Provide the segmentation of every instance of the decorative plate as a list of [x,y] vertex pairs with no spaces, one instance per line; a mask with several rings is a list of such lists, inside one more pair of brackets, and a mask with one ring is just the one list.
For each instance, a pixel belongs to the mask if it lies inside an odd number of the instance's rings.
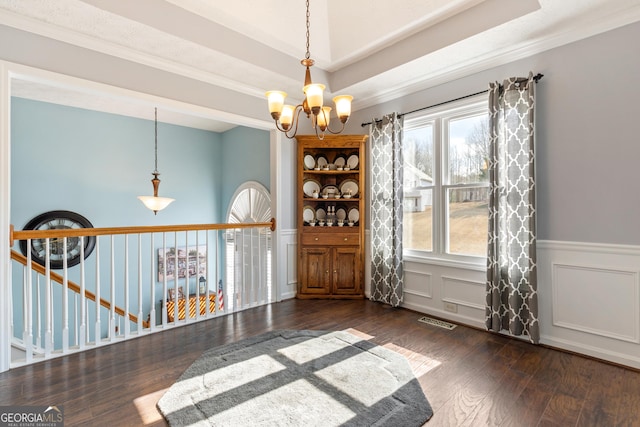
[[347,217],[347,213],[345,208],[341,207],[339,207],[336,211],[336,216],[338,220],[345,220]]
[[326,211],[322,208],[318,208],[316,211],[316,212],[315,216],[317,220],[325,220],[326,218]]
[[354,207],[355,208],[351,208],[348,213],[348,217],[349,221],[356,223],[359,221],[359,213],[358,209]]
[[318,181],[311,179],[305,179],[303,185],[303,190],[304,194],[308,197],[313,197],[313,194],[314,190],[320,192],[320,185]]
[[336,167],[344,167],[344,166],[346,163],[346,159],[344,155],[340,154],[339,155],[338,154],[334,160],[334,163]]
[[316,166],[323,168],[323,167],[328,166],[328,162],[326,157],[323,155],[319,155],[316,160]]
[[346,164],[351,168],[349,169],[357,169],[359,161],[359,159],[358,155],[354,154],[353,154],[349,156],[349,157]]
[[310,206],[304,206],[303,211],[303,219],[305,222],[309,222],[314,220],[315,218],[316,212],[314,208]]
[[307,170],[311,170],[315,168],[316,162],[313,156],[309,154],[305,154],[303,162],[304,162],[304,168]]
[[335,195],[340,193],[339,192],[338,187],[337,187],[333,185],[327,185],[322,188],[322,190],[321,194],[328,194],[330,199],[331,198],[335,198]]
[[357,181],[356,181],[352,179],[347,179],[340,183],[340,191],[342,195],[349,194],[352,196],[350,197],[355,197],[358,193],[359,189]]

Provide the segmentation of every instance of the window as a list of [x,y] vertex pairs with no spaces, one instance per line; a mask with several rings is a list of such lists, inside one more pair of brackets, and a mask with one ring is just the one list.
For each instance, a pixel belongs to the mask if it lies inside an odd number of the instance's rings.
[[408,255],[469,260],[486,256],[488,217],[488,114],[486,96],[470,98],[456,105],[450,104],[438,110],[433,109],[405,117],[403,138],[404,178],[403,187],[404,193],[403,248]]

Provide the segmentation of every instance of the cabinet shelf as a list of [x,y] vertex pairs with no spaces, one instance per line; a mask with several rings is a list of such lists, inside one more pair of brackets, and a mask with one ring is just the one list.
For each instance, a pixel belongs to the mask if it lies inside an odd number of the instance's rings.
[[309,202],[332,202],[336,203],[349,202],[359,202],[360,198],[358,197],[344,198],[343,197],[339,198],[314,198],[304,197],[303,200]]

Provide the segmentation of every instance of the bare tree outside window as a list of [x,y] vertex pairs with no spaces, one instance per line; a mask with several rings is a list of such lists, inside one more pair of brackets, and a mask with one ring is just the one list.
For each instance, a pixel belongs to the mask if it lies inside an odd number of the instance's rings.
[[437,256],[463,256],[486,257],[488,213],[488,158],[489,154],[488,117],[486,104],[475,101],[468,108],[432,113],[406,120],[403,138],[404,182],[403,248],[410,251],[427,252]]

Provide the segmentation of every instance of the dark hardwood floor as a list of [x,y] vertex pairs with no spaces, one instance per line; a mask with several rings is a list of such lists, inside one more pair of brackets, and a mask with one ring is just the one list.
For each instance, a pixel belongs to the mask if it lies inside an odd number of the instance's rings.
[[640,426],[640,373],[635,371],[462,326],[451,331],[417,321],[421,314],[364,300],[290,300],[61,358],[40,363],[0,374],[0,405],[64,405],[65,425],[118,426],[166,425],[154,406],[156,402],[189,365],[206,349],[276,329],[348,330],[401,353],[409,360],[434,410],[434,415],[426,426]]

